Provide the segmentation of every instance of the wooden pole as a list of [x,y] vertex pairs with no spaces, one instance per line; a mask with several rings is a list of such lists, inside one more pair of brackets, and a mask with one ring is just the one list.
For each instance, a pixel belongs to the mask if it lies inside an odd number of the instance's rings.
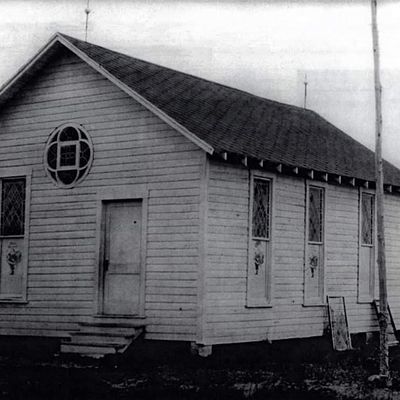
[[387,331],[388,319],[387,294],[387,284],[385,254],[384,225],[384,206],[383,202],[384,198],[383,175],[382,146],[382,108],[381,104],[382,90],[380,79],[380,64],[379,41],[377,22],[377,0],[371,0],[372,29],[374,64],[375,102],[376,124],[375,123],[376,135],[375,162],[376,188],[377,222],[377,255],[379,274],[379,316],[380,338],[379,371],[380,378],[389,378],[389,355]]

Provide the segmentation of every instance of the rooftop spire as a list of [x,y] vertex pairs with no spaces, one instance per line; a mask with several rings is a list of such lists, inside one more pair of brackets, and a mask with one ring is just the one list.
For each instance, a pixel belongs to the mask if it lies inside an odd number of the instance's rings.
[[91,11],[89,7],[89,4],[90,0],[87,0],[87,7],[85,9],[86,16],[85,33],[85,42],[87,42],[88,29],[89,15]]
[[304,87],[304,101],[303,106],[305,110],[307,107],[307,89],[308,83],[307,78],[307,74],[305,74]]

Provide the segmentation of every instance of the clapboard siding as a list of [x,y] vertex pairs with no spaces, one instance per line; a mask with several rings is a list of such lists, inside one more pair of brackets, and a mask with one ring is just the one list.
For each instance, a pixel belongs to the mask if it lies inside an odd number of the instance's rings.
[[326,218],[326,287],[328,295],[345,296],[349,327],[351,332],[362,332],[374,330],[376,327],[376,320],[371,304],[360,304],[357,302],[358,290],[358,260],[359,226],[359,192],[357,188],[329,185],[327,189]]
[[[276,174],[273,183],[274,197],[272,235],[273,256],[272,265],[273,285],[272,308],[246,308],[246,281],[247,265],[249,190],[249,171],[245,168],[211,160],[209,169],[207,239],[206,249],[207,257],[205,278],[206,280],[204,342],[210,344],[314,336],[321,335],[328,324],[327,310],[325,306],[303,306],[303,272],[305,237],[305,193],[306,183],[304,179]],[[350,328],[352,333],[376,330],[377,323],[372,304],[359,304],[357,298],[358,280],[359,200],[359,188],[319,183],[326,189],[325,251],[325,295],[345,296]],[[386,240],[390,302],[396,319],[400,319],[400,297],[397,293],[400,282],[400,247],[400,197],[387,195],[386,200]]]
[[[0,132],[2,144],[0,151],[0,167],[29,166],[33,168],[31,188],[29,261],[28,270],[28,303],[24,305],[0,304],[0,333],[62,336],[77,328],[77,323],[86,319],[93,314],[95,263],[96,258],[97,198],[105,187],[119,187],[146,183],[149,187],[146,268],[145,309],[148,325],[146,329],[147,338],[193,340],[196,332],[197,280],[199,261],[199,211],[200,173],[203,161],[203,151],[162,121],[76,57],[66,51],[49,65],[0,111]],[[91,137],[94,148],[94,161],[90,172],[84,181],[71,190],[56,188],[46,175],[43,165],[43,151],[47,138],[54,128],[67,121],[74,121],[85,126]]]
[[[197,340],[211,344],[313,336],[322,334],[327,325],[327,311],[325,306],[304,307],[303,274],[305,235],[305,179],[276,174],[273,181],[272,272],[273,279],[272,308],[246,308],[249,217],[249,169],[209,160],[208,178],[204,183],[204,152],[66,50],[47,66],[0,111],[0,167],[32,166],[27,304],[0,303],[0,334],[63,336],[93,315],[96,277],[98,197],[105,189],[146,184],[149,190],[147,215],[145,301],[146,337],[150,339]],[[371,305],[357,303],[359,212],[359,189],[337,185],[324,185],[326,189],[325,295],[345,295],[351,332],[376,330],[377,322]],[[43,151],[47,138],[54,128],[67,121],[83,124],[92,138],[95,154],[93,165],[86,179],[73,189],[57,189],[46,175],[43,165]],[[386,239],[389,299],[395,320],[400,324],[400,247],[400,198],[386,195]],[[202,215],[207,217],[204,227],[200,228]]]

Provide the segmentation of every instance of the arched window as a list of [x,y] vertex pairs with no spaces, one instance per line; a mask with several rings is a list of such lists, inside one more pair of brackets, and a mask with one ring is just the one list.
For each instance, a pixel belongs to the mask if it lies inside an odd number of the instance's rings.
[[48,139],[45,151],[45,164],[47,173],[57,185],[68,188],[72,187],[84,179],[90,169],[93,158],[93,149],[90,137],[81,125],[73,123],[67,123],[55,129]]

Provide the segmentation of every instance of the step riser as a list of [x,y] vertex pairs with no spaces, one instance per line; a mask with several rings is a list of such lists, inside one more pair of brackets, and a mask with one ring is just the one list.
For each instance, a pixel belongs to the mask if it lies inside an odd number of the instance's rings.
[[126,325],[128,324],[134,327],[139,326],[143,326],[145,322],[145,318],[136,319],[134,318],[128,319],[130,318],[120,318],[100,317],[96,317],[86,323],[92,324],[90,323],[97,324],[117,324],[122,325],[120,324]]
[[105,336],[109,334],[114,335],[118,335],[122,337],[130,337],[135,336],[137,331],[136,329],[128,328],[108,328],[93,326],[86,326],[81,328],[80,332],[87,334],[96,335],[96,334],[105,335]]
[[91,322],[84,322],[80,323],[81,327],[90,326],[95,326],[107,328],[128,328],[130,329],[141,328],[145,325],[143,321],[120,322],[100,321],[95,321]]
[[141,333],[141,330],[136,331],[132,333],[132,332],[128,335],[122,335],[117,333],[111,332],[99,332],[87,331],[89,330],[83,331],[81,331],[83,330],[75,332],[69,334],[72,336],[78,335],[87,336],[94,336],[115,337],[119,337],[119,338],[123,337],[127,339],[131,339],[137,336]]
[[84,335],[73,335],[71,340],[68,344],[72,343],[87,344],[89,345],[93,343],[99,343],[103,344],[108,345],[112,344],[116,346],[124,346],[130,343],[130,340],[128,340],[122,337],[114,337],[98,336],[92,335],[94,336]]
[[112,347],[106,347],[84,346],[76,346],[72,344],[62,344],[60,349],[61,353],[71,353],[83,355],[96,355],[100,357],[107,354],[116,354],[116,350]]

